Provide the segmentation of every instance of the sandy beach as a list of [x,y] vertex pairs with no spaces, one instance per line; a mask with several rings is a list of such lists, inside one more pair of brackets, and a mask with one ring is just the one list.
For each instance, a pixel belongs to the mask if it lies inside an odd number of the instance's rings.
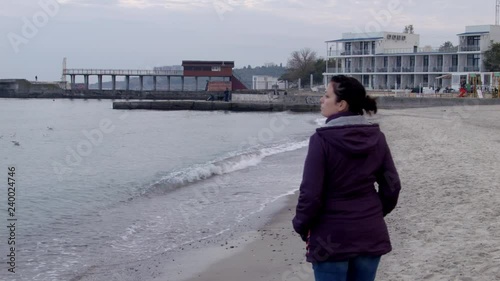
[[[467,107],[444,107],[440,108],[382,111],[374,121],[379,122],[389,141],[396,164],[399,170],[403,187],[398,208],[386,218],[391,235],[393,251],[384,256],[380,265],[377,280],[438,280],[481,281],[500,280],[500,193],[500,106],[471,106]],[[186,264],[179,260],[176,268],[167,269],[159,280],[239,280],[243,281],[260,280],[314,280],[310,264],[305,262],[305,245],[293,231],[291,224],[297,198],[296,194],[288,197],[283,208],[262,228],[247,233],[213,249],[200,249],[197,254],[191,252]]]

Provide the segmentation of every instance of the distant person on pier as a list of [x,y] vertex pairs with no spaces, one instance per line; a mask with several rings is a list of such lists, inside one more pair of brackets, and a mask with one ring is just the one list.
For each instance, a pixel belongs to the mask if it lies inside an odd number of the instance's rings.
[[[331,281],[336,280],[351,281],[374,281],[381,255],[389,253],[392,249],[388,231],[384,218],[396,207],[401,187],[399,177],[387,141],[378,124],[372,124],[363,116],[364,112],[371,114],[377,112],[376,101],[367,95],[365,89],[360,82],[351,77],[341,75],[332,77],[325,94],[320,100],[322,116],[327,117],[325,126],[317,129],[310,139],[293,225],[295,230],[307,244],[307,261],[312,263],[316,281]],[[374,186],[378,182],[378,191]]]
[[228,88],[226,86],[226,90],[224,92],[224,101],[228,102],[230,99],[230,92]]

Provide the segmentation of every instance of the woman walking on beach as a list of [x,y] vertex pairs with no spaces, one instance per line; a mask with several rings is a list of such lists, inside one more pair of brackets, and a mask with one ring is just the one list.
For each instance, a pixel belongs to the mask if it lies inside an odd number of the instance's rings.
[[[316,130],[310,139],[308,153],[306,158],[296,213],[293,222],[294,229],[307,244],[307,261],[312,263],[316,281],[374,281],[381,256],[391,251],[390,239],[384,217],[395,208],[401,187],[398,174],[385,138],[378,125],[369,123],[363,115],[364,111],[370,114],[377,112],[376,101],[368,96],[363,86],[354,78],[339,75],[332,78],[325,94],[321,99],[321,114],[327,118],[325,126]],[[374,182],[378,182],[378,192],[375,187]]]

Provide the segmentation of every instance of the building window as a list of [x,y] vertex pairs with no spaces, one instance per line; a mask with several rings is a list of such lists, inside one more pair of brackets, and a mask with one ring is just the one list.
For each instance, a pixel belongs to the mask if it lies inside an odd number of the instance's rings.
[[350,54],[351,48],[351,43],[349,42],[347,43],[345,43],[345,50],[347,54]]
[[397,56],[396,61],[396,65],[397,67],[401,67],[402,56],[401,58],[401,56]]
[[368,87],[369,85],[369,75],[363,75],[363,83],[365,87]]
[[222,71],[221,70],[221,67],[219,66],[212,66],[211,71],[218,72]]
[[363,42],[363,54],[369,54],[369,48],[368,50],[369,46],[369,42]]
[[388,65],[388,57],[386,56],[384,56],[384,62],[383,63],[384,67],[387,67]]
[[410,58],[410,67],[414,67],[415,65],[415,58],[416,57],[412,56]]
[[456,66],[454,67],[458,66],[458,55],[452,55],[452,66]]
[[372,41],[372,45],[371,43],[372,47],[372,51],[371,54],[375,54],[375,41]]
[[467,46],[479,46],[480,36],[468,36],[467,39]]
[[440,54],[437,58],[437,66],[443,66],[443,56],[441,55]]
[[424,66],[428,66],[429,64],[429,56],[427,55],[426,54],[423,58],[423,64]]
[[471,55],[467,55],[467,65],[470,66],[479,66],[479,54],[469,54]]

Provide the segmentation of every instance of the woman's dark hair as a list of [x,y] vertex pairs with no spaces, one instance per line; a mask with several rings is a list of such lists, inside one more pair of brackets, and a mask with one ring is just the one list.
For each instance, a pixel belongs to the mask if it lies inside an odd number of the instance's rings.
[[369,114],[373,113],[377,113],[377,107],[376,100],[367,95],[364,87],[358,80],[354,78],[342,75],[338,75],[331,78],[331,82],[333,82],[333,90],[337,97],[337,102],[344,100],[348,103],[350,112],[360,115],[364,114],[363,110]]

